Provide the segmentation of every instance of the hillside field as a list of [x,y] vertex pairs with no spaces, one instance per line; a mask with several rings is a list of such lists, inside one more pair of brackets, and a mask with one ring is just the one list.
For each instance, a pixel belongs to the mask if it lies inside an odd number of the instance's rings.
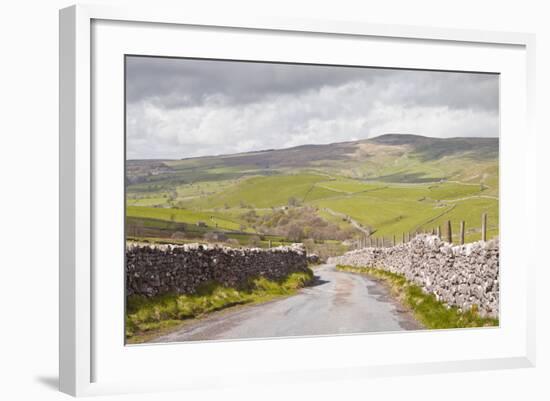
[[319,145],[252,153],[166,161],[129,161],[127,171],[127,234],[134,239],[192,242],[197,240],[224,241],[234,238],[233,245],[273,246],[285,242],[309,240],[317,249],[325,244],[337,244],[339,253],[369,232],[372,237],[401,240],[403,233],[432,230],[439,226],[443,233],[448,219],[452,222],[453,240],[457,242],[460,220],[465,221],[467,243],[481,239],[481,214],[488,213],[488,238],[499,236],[498,169],[498,140],[467,138],[461,141],[402,135],[386,135],[371,140],[328,145]]

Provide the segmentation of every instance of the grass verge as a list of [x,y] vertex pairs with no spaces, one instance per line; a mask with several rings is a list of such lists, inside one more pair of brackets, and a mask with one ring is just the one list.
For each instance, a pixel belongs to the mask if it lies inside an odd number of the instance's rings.
[[408,281],[404,276],[394,273],[388,272],[384,270],[370,267],[360,267],[344,266],[338,265],[337,269],[343,271],[365,274],[372,277],[385,284],[390,290],[392,294],[405,306],[411,309],[415,317],[425,328],[432,329],[464,328],[473,327],[481,327],[498,326],[499,322],[498,319],[481,317],[477,312],[475,307],[468,311],[462,312],[456,307],[451,307],[437,300],[433,294],[427,294],[418,286]]
[[283,280],[279,281],[272,281],[262,277],[251,280],[245,288],[239,289],[225,287],[216,283],[208,283],[200,287],[196,294],[190,295],[167,294],[150,298],[143,296],[128,296],[127,301],[126,325],[125,329],[126,342],[132,344],[145,342],[157,336],[167,333],[187,319],[200,317],[208,313],[238,305],[266,302],[278,297],[293,295],[301,288],[309,284],[313,278],[313,273],[310,269],[308,272],[301,272],[293,273]]

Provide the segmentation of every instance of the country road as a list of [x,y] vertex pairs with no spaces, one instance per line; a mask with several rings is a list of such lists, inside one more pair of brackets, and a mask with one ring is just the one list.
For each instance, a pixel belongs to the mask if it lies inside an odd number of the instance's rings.
[[362,275],[337,271],[333,265],[323,265],[315,269],[316,281],[313,286],[303,289],[296,295],[262,304],[247,306],[215,313],[207,317],[190,322],[172,333],[157,338],[149,342],[177,342],[182,341],[259,338],[293,336],[341,334],[389,331],[411,330],[421,328],[414,318],[390,297],[387,290],[380,284]]

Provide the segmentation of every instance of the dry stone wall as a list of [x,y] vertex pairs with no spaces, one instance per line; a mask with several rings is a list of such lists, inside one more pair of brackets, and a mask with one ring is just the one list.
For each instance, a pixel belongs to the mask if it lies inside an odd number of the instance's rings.
[[479,312],[483,316],[498,317],[499,307],[499,245],[498,240],[492,240],[488,242],[479,242],[458,246],[454,246],[441,240],[437,236],[425,235],[418,235],[411,242],[388,248],[368,248],[352,251],[340,256],[329,259],[328,263],[361,267],[373,267],[404,275],[409,280],[420,286],[425,292],[434,294],[437,299],[449,305],[456,306],[462,310],[468,310],[476,304]]
[[191,244],[182,246],[153,246],[129,245],[126,250],[126,287],[127,295],[140,295],[151,296],[168,293],[189,294],[195,293],[199,286],[204,283],[214,281],[226,286],[235,287],[240,287],[246,284],[250,278],[263,277],[273,280],[283,279],[293,272],[307,271],[307,262],[305,250],[301,244],[295,244],[291,246],[266,249],[252,248],[240,249],[225,247]]

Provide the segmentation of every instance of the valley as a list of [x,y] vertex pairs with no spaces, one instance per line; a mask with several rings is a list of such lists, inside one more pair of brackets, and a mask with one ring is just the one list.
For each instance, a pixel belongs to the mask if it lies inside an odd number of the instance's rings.
[[269,247],[301,241],[310,252],[326,257],[340,254],[353,247],[365,236],[400,242],[404,234],[443,228],[448,220],[452,221],[453,241],[457,239],[461,219],[466,223],[465,241],[472,242],[481,239],[481,214],[488,213],[488,239],[499,235],[498,138],[430,138],[417,135],[388,134],[370,139],[322,145],[310,145],[246,153],[170,160],[128,160],[126,164],[127,239],[131,241],[170,243],[207,242],[235,246]]

